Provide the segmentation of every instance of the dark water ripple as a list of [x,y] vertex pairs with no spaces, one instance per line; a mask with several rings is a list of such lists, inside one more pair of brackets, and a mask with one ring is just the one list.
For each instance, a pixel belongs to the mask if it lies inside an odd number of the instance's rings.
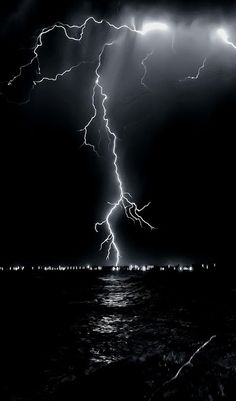
[[[67,401],[97,399],[101,400],[120,399],[147,400],[153,395],[153,399],[182,400],[236,400],[236,383],[235,378],[236,366],[235,303],[235,291],[228,289],[219,293],[218,287],[214,290],[207,284],[199,290],[199,283],[157,282],[157,278],[146,278],[142,275],[113,273],[82,279],[77,284],[74,280],[65,282],[59,280],[53,290],[50,283],[47,290],[45,305],[39,305],[40,300],[34,301],[42,316],[34,324],[37,343],[41,341],[39,353],[31,360],[28,342],[25,347],[25,359],[31,361],[31,365],[14,372],[12,388],[2,385],[1,390],[6,400]],[[217,335],[183,370],[177,379],[163,387],[163,383],[167,382],[203,343],[213,335]],[[20,368],[21,351],[16,347],[15,361]],[[43,277],[37,287],[42,297],[41,291],[47,279]],[[26,375],[32,374],[34,385],[27,385]],[[53,307],[49,306],[49,293],[54,299]],[[51,325],[54,311],[56,317]]]

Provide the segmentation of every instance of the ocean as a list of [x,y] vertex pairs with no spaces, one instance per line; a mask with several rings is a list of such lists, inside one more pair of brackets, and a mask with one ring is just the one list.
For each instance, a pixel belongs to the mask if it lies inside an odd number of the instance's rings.
[[24,272],[4,273],[0,274],[1,308],[1,356],[0,397],[1,401],[14,401],[137,400],[179,400],[183,401],[198,400],[235,400],[236,392],[236,334],[235,330],[236,304],[236,291],[232,283],[206,273],[158,274],[151,272],[65,272],[29,273]]

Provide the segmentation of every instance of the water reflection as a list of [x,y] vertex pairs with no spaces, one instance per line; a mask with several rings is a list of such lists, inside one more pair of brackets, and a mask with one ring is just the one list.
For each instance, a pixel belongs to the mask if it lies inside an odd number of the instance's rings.
[[[129,277],[119,276],[115,274],[108,275],[110,276],[100,278],[103,283],[103,290],[98,293],[96,301],[100,312],[90,317],[90,325],[92,333],[95,336],[94,341],[95,346],[91,347],[91,363],[103,363],[108,364],[115,361],[121,360],[128,351],[128,347],[127,342],[130,336],[135,330],[135,323],[137,320],[137,316],[130,314],[129,307],[132,303],[132,297],[137,296],[138,288],[136,288],[134,282],[131,283]],[[120,308],[122,308],[122,312],[118,312]]]
[[104,306],[108,307],[115,308],[127,307],[133,303],[133,296],[138,297],[137,296],[140,291],[139,285],[137,288],[137,283],[131,282],[129,277],[125,277],[114,275],[109,276],[101,279],[104,283],[103,292],[99,294],[98,299],[99,303]]

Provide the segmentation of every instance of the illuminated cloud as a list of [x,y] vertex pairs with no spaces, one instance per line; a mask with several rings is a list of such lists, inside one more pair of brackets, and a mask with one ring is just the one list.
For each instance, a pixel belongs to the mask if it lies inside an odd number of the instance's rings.
[[162,22],[150,22],[148,23],[144,23],[142,28],[141,33],[145,35],[146,34],[152,31],[168,31],[169,28],[167,24]]
[[236,49],[236,45],[233,42],[229,41],[229,36],[227,32],[223,28],[219,28],[217,31],[218,37],[219,35],[221,39],[227,44],[231,46],[235,49]]

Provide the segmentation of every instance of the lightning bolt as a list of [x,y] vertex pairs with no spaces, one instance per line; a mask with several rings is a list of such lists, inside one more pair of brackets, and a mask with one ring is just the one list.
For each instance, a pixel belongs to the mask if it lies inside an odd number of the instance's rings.
[[217,31],[217,33],[223,41],[223,42],[232,47],[236,50],[236,45],[232,42],[229,40],[229,36],[227,32],[222,28],[219,28]]
[[[106,243],[107,249],[106,259],[109,259],[112,251],[115,253],[115,264],[118,265],[120,260],[120,252],[117,244],[114,230],[112,224],[112,218],[120,207],[124,212],[126,217],[134,222],[138,222],[141,227],[146,226],[152,230],[155,228],[142,216],[142,212],[150,205],[150,202],[139,208],[136,203],[132,200],[130,193],[124,191],[123,184],[119,169],[117,146],[117,134],[111,129],[106,107],[108,97],[101,83],[100,71],[102,62],[102,58],[106,48],[114,45],[117,42],[113,41],[104,44],[98,57],[98,61],[95,71],[95,81],[92,90],[91,104],[93,112],[90,118],[83,128],[79,130],[83,135],[83,145],[90,147],[98,156],[98,153],[94,145],[88,142],[88,130],[96,118],[98,113],[95,102],[95,98],[98,93],[102,110],[102,116],[105,129],[112,144],[112,153],[114,174],[118,191],[118,195],[114,203],[108,202],[110,206],[104,219],[100,222],[96,222],[95,227],[97,233],[100,227],[105,226],[107,231],[107,236],[99,246],[101,251]],[[145,35],[152,31],[165,31],[169,29],[165,23],[157,22],[144,23],[141,30],[136,29],[134,21],[132,21],[132,27],[125,24],[117,26],[104,19],[98,20],[90,16],[80,25],[71,25],[58,22],[48,27],[42,29],[36,39],[33,49],[33,56],[29,62],[19,67],[18,73],[11,78],[7,83],[9,87],[18,79],[22,77],[24,70],[32,66],[36,63],[36,72],[41,78],[33,80],[33,87],[46,81],[51,81],[55,82],[62,77],[86,62],[85,60],[68,68],[62,72],[58,73],[53,77],[41,76],[41,70],[39,58],[39,50],[43,45],[43,37],[56,29],[62,30],[67,39],[78,42],[82,41],[87,24],[91,21],[96,24],[105,24],[117,31],[124,29],[139,35]],[[141,79],[141,85],[146,86],[144,81],[147,73],[146,62],[153,52],[151,52],[141,61],[144,69],[144,74]],[[70,32],[77,30],[73,35]]]
[[[33,56],[31,60],[27,63],[19,67],[19,71],[13,78],[8,81],[8,86],[12,85],[15,80],[21,77],[24,69],[31,66],[36,60],[37,64],[37,73],[40,74],[41,72],[39,60],[38,51],[43,45],[43,36],[56,29],[60,29],[64,31],[65,36],[70,40],[80,42],[83,37],[85,29],[90,21],[100,25],[104,23],[110,27],[118,31],[122,29],[126,29],[137,34],[144,35],[149,32],[153,30],[162,30],[164,31],[168,29],[168,26],[164,23],[159,22],[151,23],[147,23],[143,25],[142,30],[137,30],[134,25],[131,27],[125,24],[123,25],[117,26],[104,19],[98,20],[91,16],[90,16],[80,25],[71,25],[59,22],[56,23],[48,27],[42,29],[38,36],[37,36],[35,45],[33,48]],[[68,30],[75,29],[80,31],[79,37],[71,36],[68,32]]]
[[34,85],[36,85],[44,82],[45,81],[50,81],[55,82],[59,79],[58,78],[62,77],[67,74],[71,72],[73,70],[79,67],[83,64],[89,63],[86,61],[82,61],[77,64],[67,69],[60,73],[58,73],[54,76],[56,77],[47,77],[45,76],[43,77],[39,80],[35,80],[33,81]]
[[186,80],[197,80],[199,77],[201,73],[201,71],[205,68],[206,60],[207,62],[207,57],[204,57],[202,64],[200,65],[195,76],[188,76],[183,79],[180,80],[180,82],[182,82]]
[[146,84],[145,85],[145,81],[147,73],[147,67],[146,63],[149,58],[153,55],[154,51],[153,49],[152,51],[147,54],[142,60],[141,63],[143,67],[144,71],[144,72],[141,78],[141,85],[145,87],[148,90],[150,90]]
[[[99,71],[101,67],[103,53],[107,47],[112,46],[115,42],[105,43],[99,55],[99,61],[96,70],[96,78],[93,90],[93,106],[96,89],[98,89],[100,93],[103,115],[104,126],[112,141],[112,145],[113,165],[117,187],[118,187],[118,199],[113,203],[108,203],[111,205],[104,220],[95,224],[95,229],[97,233],[99,228],[105,224],[108,234],[100,246],[101,251],[106,243],[108,246],[106,259],[110,258],[111,251],[113,248],[115,255],[115,264],[118,265],[120,260],[120,252],[116,242],[116,238],[111,221],[112,217],[120,206],[124,210],[126,217],[134,222],[139,222],[140,226],[146,225],[151,229],[155,228],[142,217],[141,213],[145,208],[149,206],[150,202],[139,209],[135,202],[132,202],[129,198],[133,199],[130,194],[124,191],[123,185],[118,164],[117,141],[117,134],[111,129],[107,113],[106,104],[108,97],[100,81],[101,77]],[[94,105],[94,114],[85,127],[86,133],[89,126],[96,116],[96,108]]]
[[184,368],[190,365],[194,357],[203,349],[215,338],[216,338],[216,335],[213,335],[198,348],[191,356],[178,370],[174,376],[163,384],[163,386],[168,384],[173,381],[177,379],[181,373]]
[[82,28],[82,25],[81,27],[77,26],[72,26],[58,22],[58,23],[46,28],[43,28],[38,36],[37,36],[35,45],[33,48],[33,53],[34,55],[31,60],[27,63],[21,66],[20,65],[19,71],[13,78],[8,81],[8,86],[12,85],[15,80],[21,77],[24,69],[33,65],[33,64],[36,60],[37,66],[37,74],[41,74],[41,70],[39,61],[39,57],[38,52],[39,48],[43,46],[43,36],[56,29],[61,29],[63,30],[65,35],[68,39],[76,41],[80,41],[82,39],[83,31],[83,29],[79,38],[75,38],[75,37],[69,35],[67,29],[70,28]]
[[161,387],[155,390],[151,395],[149,399],[149,401],[151,401],[158,392],[159,390],[169,384],[173,381],[177,380],[179,376],[185,367],[190,366],[194,357],[203,349],[215,338],[216,338],[216,335],[212,335],[209,339],[202,344],[190,357],[178,370],[175,375],[168,380],[163,383]]

